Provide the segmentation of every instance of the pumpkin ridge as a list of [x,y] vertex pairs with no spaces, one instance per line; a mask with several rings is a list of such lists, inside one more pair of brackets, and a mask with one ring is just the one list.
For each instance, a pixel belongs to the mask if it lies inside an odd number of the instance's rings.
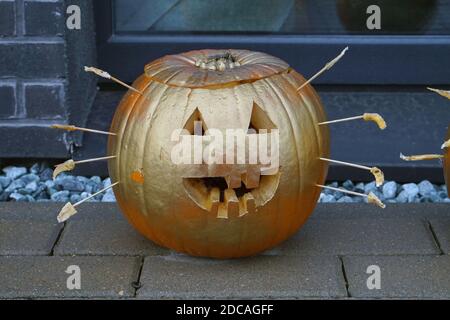
[[[118,181],[121,181],[120,170],[120,157],[122,153],[122,147],[123,141],[124,136],[123,135],[128,125],[128,121],[133,110],[134,110],[135,106],[141,97],[142,96],[137,96],[132,105],[128,107],[128,113],[127,111],[125,122],[121,129],[119,126],[119,132],[117,132],[117,136],[115,137],[120,137],[120,140],[115,143],[119,142],[115,149],[116,153],[116,169],[115,171],[119,173],[119,177]],[[144,86],[143,91],[147,90],[147,88],[151,85],[152,81],[148,81]],[[122,99],[124,103],[127,99],[127,96],[125,95]],[[119,183],[119,189],[121,189],[121,185]]]
[[[313,112],[308,104],[304,103],[307,107],[307,109],[312,118],[316,123],[314,127],[314,131],[317,139],[318,149],[320,155],[325,155],[327,158],[329,155],[329,146],[325,151],[321,142],[322,132],[320,131],[327,131],[327,136],[329,135],[328,131],[328,127],[324,127],[322,128],[317,125],[317,123],[322,121],[326,121],[326,114],[323,108],[319,110],[320,114],[323,118],[319,121],[315,117],[317,112]],[[318,105],[322,105],[322,102],[318,94],[314,90],[312,96],[314,100]],[[304,81],[303,77],[299,74],[295,72],[295,77],[300,78],[300,80]],[[303,94],[299,94],[303,102],[305,102],[305,98]],[[297,84],[291,84],[295,89],[298,87]],[[287,79],[286,79],[289,83],[291,82]],[[326,166],[327,170],[328,172],[328,166]],[[317,192],[320,194],[320,191]],[[330,139],[325,139],[328,140]]]
[[[121,128],[119,124],[119,130],[116,137],[121,137],[118,141],[116,139],[116,145],[115,149],[116,157],[114,160],[115,164],[115,169],[114,171],[116,175],[118,175],[117,180],[121,182],[121,172],[120,168],[121,158],[120,158],[122,151],[122,146],[124,138],[123,134],[128,124],[128,121],[130,117],[131,113],[141,96],[137,96],[131,106],[128,106],[125,122]],[[125,214],[126,218],[129,220],[132,225],[138,225],[132,215]],[[123,193],[122,189],[125,184],[121,184],[119,183],[118,187],[121,198]],[[150,80],[144,86],[143,90],[145,91],[152,83]],[[128,92],[122,99],[121,103],[125,103],[129,96],[127,97]],[[121,210],[125,212],[127,210]],[[113,121],[114,124],[114,118]]]
[[[125,136],[125,132],[126,132],[130,122],[130,118],[132,114],[135,110],[141,99],[145,100],[148,94],[148,91],[151,91],[151,86],[155,83],[150,80],[144,87],[143,91],[145,95],[138,97],[130,108],[129,107],[130,111],[127,116],[124,127],[123,127],[121,136],[120,145],[118,149],[118,154],[117,158],[120,162],[127,163],[127,156],[124,160],[122,157],[124,140],[126,140],[131,133],[128,134],[128,136]],[[125,170],[121,170],[119,165],[118,173],[119,175],[119,181],[125,181],[126,175]],[[137,224],[136,219],[131,215],[126,216],[130,219],[133,224]],[[122,189],[127,185],[123,183],[119,185],[121,191],[121,195],[125,194]],[[160,240],[155,237],[157,242]]]
[[[144,141],[144,145],[142,151],[142,157],[141,166],[143,167],[146,156],[148,144],[148,139],[150,135],[149,132],[152,125],[153,117],[156,112],[161,105],[159,102],[164,95],[168,90],[170,88],[164,87],[160,95],[156,100],[155,98],[155,106],[154,110],[150,113],[151,117],[149,121],[148,122],[148,127],[146,131],[145,129],[146,135]],[[145,187],[148,184],[144,181],[143,185],[142,186],[142,190],[139,195],[140,200],[143,204],[146,215],[148,212],[148,207],[146,199],[144,195],[146,194]],[[153,231],[154,229],[152,228],[148,228],[151,229],[153,234],[157,234],[157,233]],[[156,238],[160,238],[157,235],[156,236]],[[164,240],[160,242],[164,243]]]
[[[161,80],[154,76],[147,75],[147,77],[156,82],[166,85],[170,87],[179,88],[200,89],[204,89],[215,90],[238,86],[244,84],[250,84],[262,80],[269,78],[273,76],[284,74],[288,74],[293,70],[290,66],[284,70],[278,71],[280,72],[275,73],[255,79],[249,79],[235,80],[218,84],[202,85],[195,86],[191,85],[171,84]],[[206,81],[207,74],[206,72],[203,81]],[[182,72],[181,70],[178,74]],[[173,77],[169,78],[172,79]]]
[[[314,128],[314,133],[315,131],[317,149],[319,154],[322,155],[327,150],[323,150],[322,139],[321,140],[322,134],[321,130],[328,130],[324,128],[320,128],[317,124],[319,122],[316,116],[316,110],[313,111],[311,108],[314,104],[309,105],[305,99],[305,95],[299,92],[299,96],[304,106],[306,106],[307,111],[313,123],[315,123]],[[321,99],[316,93],[312,87],[309,89],[312,93],[312,96],[317,104],[322,105]],[[326,115],[324,110],[320,108],[319,112],[324,118],[319,121],[326,121]],[[285,79],[294,89],[298,88],[298,84],[293,83],[287,79]],[[295,72],[294,79],[299,77],[299,80],[304,81],[303,77],[299,74]],[[319,188],[316,193],[318,198],[320,194],[321,190]],[[326,152],[327,157],[329,152]],[[326,166],[326,167],[328,171],[328,166]],[[303,89],[308,89],[308,87]]]
[[[308,116],[313,124],[313,128],[316,140],[315,143],[318,154],[321,155],[322,153],[320,133],[318,130],[320,130],[317,125],[317,120],[316,120],[312,111],[309,105],[306,101],[303,95],[304,94],[299,93],[298,95],[300,100],[301,100],[303,106],[306,106],[306,112]],[[320,195],[321,190],[317,188],[317,192],[314,192],[314,196],[317,200]],[[293,86],[289,81],[287,81],[289,85],[291,85],[295,91],[297,87]]]
[[[281,97],[279,93],[277,88],[271,83],[269,81],[265,80],[267,84],[271,89],[275,96],[281,104],[281,108],[284,112],[288,120],[288,121],[292,136],[293,136],[295,141],[294,145],[296,156],[297,154],[298,161],[296,161],[297,171],[298,175],[297,186],[298,194],[301,194],[302,178],[301,173],[301,169],[299,161],[301,158],[301,154],[298,147],[297,142],[301,140],[297,136],[292,121],[292,114],[287,110],[285,102]],[[277,234],[274,234],[271,243],[273,243],[277,236]],[[296,207],[299,208],[299,199],[297,196],[297,203]],[[277,221],[279,220],[277,215],[276,220]]]

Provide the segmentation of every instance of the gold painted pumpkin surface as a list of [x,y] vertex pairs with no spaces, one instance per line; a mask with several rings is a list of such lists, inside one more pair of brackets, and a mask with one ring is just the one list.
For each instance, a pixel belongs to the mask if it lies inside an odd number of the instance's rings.
[[[315,184],[323,184],[327,173],[327,163],[318,159],[329,155],[329,138],[328,127],[316,125],[326,120],[321,101],[314,89],[309,84],[298,93],[296,89],[306,80],[281,60],[263,53],[240,50],[201,50],[163,57],[148,64],[144,73],[133,84],[143,95],[130,91],[124,96],[114,116],[110,131],[117,134],[109,137],[108,154],[117,156],[107,161],[112,182],[121,181],[114,189],[118,204],[129,222],[142,234],[160,245],[192,255],[222,258],[228,258],[252,255],[279,244],[298,230],[313,211],[321,191]],[[172,163],[171,156],[173,144],[171,137],[174,131],[183,128],[192,133],[195,120],[201,120],[205,130],[213,128],[223,131],[231,129],[279,130],[279,167],[272,173],[261,174],[258,167],[244,164],[216,164],[197,167]]]

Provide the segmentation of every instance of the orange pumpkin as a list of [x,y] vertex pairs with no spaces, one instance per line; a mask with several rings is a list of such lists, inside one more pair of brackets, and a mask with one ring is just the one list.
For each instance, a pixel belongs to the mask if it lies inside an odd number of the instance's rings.
[[[160,245],[192,255],[222,258],[231,258],[252,255],[279,244],[297,231],[313,211],[321,191],[315,184],[323,184],[327,173],[327,163],[317,158],[329,156],[329,134],[327,126],[317,126],[326,119],[319,96],[309,84],[298,93],[296,89],[306,80],[283,61],[267,54],[242,50],[201,50],[163,57],[146,65],[145,72],[133,84],[143,95],[130,91],[124,96],[115,114],[111,128],[116,135],[109,138],[108,153],[117,157],[108,161],[109,171],[113,182],[121,181],[114,189],[118,205],[131,224],[142,234]],[[274,172],[262,174],[257,167],[246,164],[218,164],[203,166],[199,169],[171,162],[172,133],[182,127],[191,133],[195,120],[202,120],[205,130],[213,128],[224,131],[228,129],[277,129],[279,134],[279,168]]]

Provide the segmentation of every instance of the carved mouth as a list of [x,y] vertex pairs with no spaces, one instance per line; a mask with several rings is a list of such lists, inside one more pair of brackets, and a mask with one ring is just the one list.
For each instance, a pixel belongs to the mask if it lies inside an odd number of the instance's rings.
[[190,198],[200,207],[218,216],[216,217],[226,219],[230,216],[236,216],[241,217],[248,213],[255,213],[258,207],[263,205],[269,201],[274,195],[278,187],[280,172],[273,175],[251,175],[247,173],[240,175],[236,175],[221,177],[183,178],[183,185]]

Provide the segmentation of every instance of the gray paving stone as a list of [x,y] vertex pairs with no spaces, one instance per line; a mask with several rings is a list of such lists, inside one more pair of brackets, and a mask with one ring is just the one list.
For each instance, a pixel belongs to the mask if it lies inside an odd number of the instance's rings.
[[[109,297],[113,298],[130,297],[134,295],[134,290],[130,284],[137,279],[140,262],[138,258],[128,257],[75,257],[37,256],[35,257],[0,257],[0,298],[56,298]],[[66,273],[67,268],[72,265],[80,266],[81,288],[71,290],[67,289],[67,279],[74,273]]]
[[8,221],[0,219],[0,255],[49,255],[57,239],[61,226],[56,223],[42,222],[33,220],[15,221]]
[[387,204],[385,209],[363,203],[341,204],[337,203],[327,204],[322,203],[317,205],[310,218],[313,219],[317,218],[332,219],[343,219],[366,218],[370,219],[391,218],[441,218],[446,217],[450,218],[450,211],[447,203],[418,203],[404,204]]
[[63,204],[59,203],[47,202],[43,203],[17,202],[0,202],[0,219],[5,220],[28,220],[54,222],[56,221],[56,217]]
[[295,235],[279,246],[264,253],[266,254],[283,255],[376,255],[417,254],[438,254],[439,252],[426,223],[418,219],[401,219],[397,218],[387,219],[378,219],[357,218],[353,219],[310,219],[300,231]]
[[261,256],[235,260],[218,260],[194,258],[181,255],[173,255],[161,257],[146,257],[140,279],[142,286],[138,291],[138,298],[265,298],[346,297],[346,291],[340,261],[335,257]]
[[163,248],[153,243],[153,242],[139,234],[122,216],[118,216],[105,220],[96,218],[90,219],[79,219],[69,220],[54,251],[56,255],[159,255],[168,254],[169,250]]
[[18,206],[6,205],[3,202],[0,206],[0,255],[49,255],[56,241],[62,225],[57,223],[56,219],[51,219],[50,216],[37,210],[32,205]]
[[[345,270],[349,285],[349,292],[352,297],[359,298],[423,298],[450,299],[450,256],[443,255],[441,256],[365,256],[345,257],[343,258]],[[377,265],[380,269],[380,289],[375,289],[369,290],[367,287],[367,279],[372,274],[366,274],[367,268],[372,265]]]
[[440,246],[443,252],[447,254],[450,254],[450,219],[444,218],[446,219],[434,219],[430,220],[431,225],[433,230],[434,231]]

